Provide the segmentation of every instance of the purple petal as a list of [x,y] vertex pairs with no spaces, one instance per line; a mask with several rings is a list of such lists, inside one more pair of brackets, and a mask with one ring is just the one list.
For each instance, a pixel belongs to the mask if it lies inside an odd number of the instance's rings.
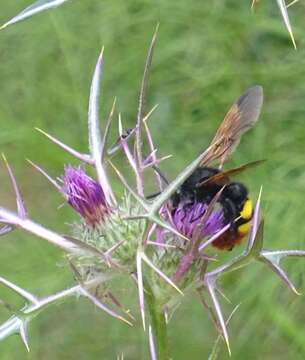
[[89,177],[81,167],[75,168],[69,165],[65,167],[65,174],[63,178],[63,184],[62,191],[67,198],[69,203],[86,221],[89,225],[94,226],[104,220],[105,216],[109,213],[110,210],[107,204],[104,192],[100,184]]
[[200,238],[213,235],[222,229],[224,225],[224,220],[223,209],[214,210],[203,225],[202,222],[206,211],[208,207],[208,205],[204,203],[197,202],[192,204],[184,204],[175,209],[172,215],[172,220],[177,230],[186,236],[192,238],[195,234],[196,229],[201,225],[201,229]]

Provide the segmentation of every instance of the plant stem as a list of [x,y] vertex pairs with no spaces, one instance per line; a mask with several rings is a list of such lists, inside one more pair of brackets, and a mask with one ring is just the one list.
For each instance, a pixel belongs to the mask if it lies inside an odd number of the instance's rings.
[[[167,326],[164,311],[162,307],[158,302],[158,300],[155,296],[151,288],[149,288],[147,299],[148,306],[151,322],[151,327],[152,327],[157,357],[158,360],[170,360],[169,353],[169,348],[167,330]],[[147,283],[146,286],[147,289]]]

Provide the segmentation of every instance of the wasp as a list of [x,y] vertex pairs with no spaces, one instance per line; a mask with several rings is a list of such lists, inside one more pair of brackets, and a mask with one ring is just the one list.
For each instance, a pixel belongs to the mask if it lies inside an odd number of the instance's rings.
[[[242,135],[248,130],[252,128],[258,119],[261,109],[263,101],[263,91],[261,86],[254,86],[246,91],[233,105],[229,111],[218,129],[214,138],[210,146],[199,167],[192,173],[172,196],[171,201],[171,211],[173,212],[181,205],[197,203],[211,204],[213,200],[218,196],[217,203],[222,207],[224,216],[225,223],[230,225],[229,229],[215,240],[212,245],[220,249],[232,250],[236,244],[240,243],[250,230],[253,211],[253,205],[248,193],[247,187],[243,183],[231,181],[231,176],[262,163],[264,160],[255,161],[226,171],[222,170],[224,163],[233,152],[238,144]],[[214,161],[219,161],[219,168],[210,166]]]

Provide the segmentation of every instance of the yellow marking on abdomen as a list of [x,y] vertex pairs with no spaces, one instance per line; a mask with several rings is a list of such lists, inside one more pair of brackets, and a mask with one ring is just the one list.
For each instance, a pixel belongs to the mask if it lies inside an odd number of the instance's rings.
[[238,227],[238,234],[242,236],[247,235],[250,230],[251,226],[251,221],[248,222],[243,224],[239,226]]
[[253,206],[252,201],[249,199],[247,199],[244,204],[242,211],[240,213],[241,218],[246,220],[250,220],[252,218]]

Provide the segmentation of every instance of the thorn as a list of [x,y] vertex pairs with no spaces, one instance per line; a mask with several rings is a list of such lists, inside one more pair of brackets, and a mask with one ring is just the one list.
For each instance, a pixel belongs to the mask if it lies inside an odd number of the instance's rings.
[[150,324],[149,327],[149,344],[150,350],[151,360],[157,360],[157,351],[154,339],[154,335],[152,330],[152,326]]
[[17,206],[18,214],[22,219],[28,218],[27,217],[28,214],[21,193],[17,184],[17,182],[11,167],[10,166],[4,154],[2,152],[2,157],[7,169],[13,188],[15,193]]
[[24,321],[23,321],[20,327],[20,335],[23,342],[28,352],[30,352],[30,349],[28,341],[28,330],[27,323]]
[[149,266],[162,278],[170,285],[179,293],[183,296],[184,296],[184,294],[175,283],[158,268],[154,265],[150,259],[148,258],[144,252],[141,252],[140,255],[143,261],[145,261],[148,266]]
[[121,138],[123,133],[123,129],[121,117],[121,114],[119,113],[118,123],[119,133],[120,138]]
[[147,121],[155,110],[159,107],[159,104],[155,104],[157,105],[154,105],[152,109],[147,113],[143,119],[143,123],[145,123],[147,125],[146,123]]
[[4,285],[8,288],[15,292],[17,294],[25,299],[32,304],[37,305],[39,302],[37,298],[32,294],[26,290],[11,282],[5,278],[4,278],[0,276],[0,283]]
[[145,105],[147,88],[150,71],[154,50],[158,28],[158,25],[157,25],[151,41],[145,63],[143,76],[142,78],[139,97],[138,102],[138,106],[136,126],[135,141],[135,155],[137,168],[140,173],[140,190],[144,193],[142,190],[143,186],[143,180],[141,172],[142,166],[143,166],[142,161],[142,145],[141,136],[143,121],[143,114]]
[[101,92],[101,84],[103,65],[103,58],[104,46],[101,51],[94,69],[90,90],[88,110],[88,118],[89,140],[89,147],[92,160],[93,160],[96,171],[99,184],[101,185],[104,191],[107,203],[111,205],[116,205],[116,200],[109,181],[105,167],[101,160],[102,158],[102,147],[103,147],[100,130],[99,107],[99,100]]
[[278,5],[283,19],[284,23],[289,34],[295,50],[297,50],[297,48],[293,33],[290,22],[286,6],[284,0],[277,0]]
[[231,351],[230,347],[229,340],[228,338],[225,338],[225,341],[227,348],[229,356],[230,358],[231,356]]
[[46,132],[41,129],[37,127],[33,128],[45,136],[52,142],[57,145],[61,148],[67,152],[71,155],[80,160],[91,165],[95,164],[94,163],[93,159],[87,154],[83,154],[75,150],[62,142]]
[[287,8],[288,8],[298,2],[300,0],[294,0],[290,2],[286,7]]
[[160,243],[153,241],[147,241],[147,245],[153,245],[159,247],[169,248],[173,248],[177,249],[177,246],[175,245],[166,244]]
[[205,242],[200,245],[199,248],[199,252],[202,252],[206,247],[212,243],[224,233],[231,227],[231,224],[229,223],[211,237]]
[[126,180],[120,172],[110,160],[108,160],[109,163],[125,187],[133,196],[144,208],[146,211],[148,206],[145,201],[145,200],[136,193],[129,185]]
[[95,305],[99,308],[107,313],[111,316],[115,318],[124,322],[130,326],[133,326],[133,324],[123,317],[119,315],[105,305],[98,299],[87,290],[83,287],[81,287],[81,293],[86,297]]
[[115,244],[104,253],[105,256],[109,256],[110,255],[126,241],[124,240],[119,241],[117,244]]
[[62,193],[62,190],[60,186],[56,181],[41,168],[30,160],[28,159],[25,160],[31,165],[51,183],[58,191]]
[[226,326],[226,321],[225,323],[221,308],[216,295],[215,292],[215,278],[214,281],[212,276],[212,280],[208,280],[206,277],[206,286],[211,298],[218,320],[221,329],[221,333],[223,337],[226,344],[228,351],[230,357],[231,355],[231,351],[230,347],[228,334]]
[[299,292],[294,286],[291,288],[294,293],[298,296],[301,296],[302,294],[303,293]]
[[171,226],[166,222],[160,218],[155,215],[151,215],[148,213],[145,217],[156,223],[158,225],[171,232],[184,240],[188,242],[190,242],[190,239]]
[[105,160],[105,157],[107,152],[106,149],[106,147],[109,135],[114,113],[116,104],[116,98],[114,98],[113,104],[107,120],[102,141],[101,150],[101,154],[102,164]]
[[100,58],[102,59],[103,57],[104,50],[104,46],[103,44],[99,57]]
[[4,226],[0,228],[0,236],[3,236],[11,232],[11,230],[12,232],[14,228],[12,226],[8,225],[4,225]]
[[223,291],[216,287],[217,288],[215,288],[218,293],[230,304],[232,304],[231,300],[225,295]]
[[290,280],[287,274],[280,265],[279,262],[270,259],[270,255],[269,257],[264,254],[264,252],[262,252],[260,257],[258,260],[269,266],[280,278],[293,292],[295,294],[299,296],[301,295],[301,293],[297,291],[297,290],[294,285]]
[[257,0],[252,0],[251,7],[251,11],[254,11],[254,8],[257,2]]
[[91,245],[90,244],[78,239],[71,236],[65,235],[63,235],[64,238],[69,241],[75,245],[80,249],[96,256],[98,256],[102,258],[109,267],[111,267],[111,265],[115,265],[110,259],[108,255],[107,255],[97,248],[95,246]]
[[259,194],[255,207],[254,213],[252,219],[252,225],[248,240],[247,248],[247,252],[250,252],[253,246],[254,242],[255,241],[259,226],[260,226],[260,210],[261,198],[263,187],[261,186]]
[[131,314],[130,309],[125,309],[118,299],[116,298],[112,292],[108,291],[106,295],[115,305],[119,308],[133,321],[135,321],[136,320],[134,316]]

